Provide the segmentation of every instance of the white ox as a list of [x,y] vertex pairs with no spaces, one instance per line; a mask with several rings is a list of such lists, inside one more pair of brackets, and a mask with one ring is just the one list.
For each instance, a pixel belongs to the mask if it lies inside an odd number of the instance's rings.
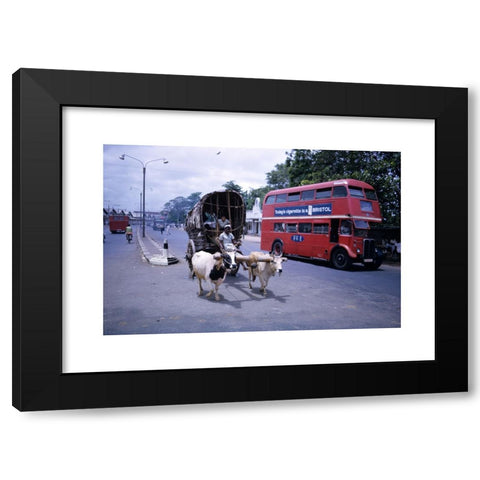
[[225,278],[227,271],[223,265],[222,257],[220,253],[211,254],[204,251],[199,251],[194,254],[192,258],[192,263],[193,275],[197,277],[199,284],[199,296],[203,295],[202,282],[203,279],[210,288],[210,289],[206,296],[208,297],[215,292],[215,300],[219,300],[218,290]]
[[280,255],[266,254],[262,252],[252,252],[247,256],[241,255],[237,255],[237,261],[241,261],[247,265],[249,273],[249,285],[250,289],[253,289],[252,284],[258,276],[261,285],[260,290],[266,297],[266,290],[270,277],[274,276],[277,271],[280,275],[282,272],[282,263],[288,259]]

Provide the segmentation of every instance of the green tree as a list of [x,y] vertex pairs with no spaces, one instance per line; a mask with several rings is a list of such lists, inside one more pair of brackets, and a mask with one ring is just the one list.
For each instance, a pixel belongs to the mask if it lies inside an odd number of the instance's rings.
[[201,198],[202,195],[201,192],[194,192],[187,197],[187,201],[189,205],[189,209],[188,210],[192,209],[195,205]]
[[288,169],[286,163],[281,164],[277,164],[274,169],[266,174],[267,185],[270,190],[282,189],[288,187],[290,184],[290,179],[288,173]]
[[167,222],[172,223],[184,223],[186,215],[190,208],[190,202],[184,196],[179,196],[169,201],[165,204],[164,209],[168,212],[167,217]]
[[242,188],[240,185],[236,184],[234,180],[231,180],[222,185],[226,190],[232,190],[242,194],[243,192]]
[[163,212],[166,216],[166,221],[170,223],[183,223],[185,220],[187,214],[195,205],[201,198],[201,192],[194,192],[187,197],[179,196],[169,201],[165,204],[163,208]]

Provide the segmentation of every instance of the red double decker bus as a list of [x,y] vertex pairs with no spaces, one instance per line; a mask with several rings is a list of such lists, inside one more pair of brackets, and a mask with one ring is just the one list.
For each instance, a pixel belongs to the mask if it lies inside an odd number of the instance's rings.
[[371,225],[382,221],[379,203],[374,187],[364,182],[352,179],[342,179],[333,181],[272,191],[265,196],[262,213],[261,249],[286,254],[328,260],[336,269],[348,269],[352,263],[362,263],[368,269],[376,269],[381,265],[383,258],[382,252],[376,248],[375,241],[369,234]]

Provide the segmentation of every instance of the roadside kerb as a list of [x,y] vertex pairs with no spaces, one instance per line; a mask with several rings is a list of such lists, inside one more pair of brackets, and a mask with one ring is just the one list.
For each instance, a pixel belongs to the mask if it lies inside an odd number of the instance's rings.
[[178,262],[179,261],[177,257],[168,254],[168,250],[165,249],[147,234],[145,236],[148,240],[151,246],[156,248],[159,252],[152,253],[146,245],[146,243],[140,234],[140,229],[137,229],[137,240],[143,255],[146,260],[151,264],[157,266],[167,266]]

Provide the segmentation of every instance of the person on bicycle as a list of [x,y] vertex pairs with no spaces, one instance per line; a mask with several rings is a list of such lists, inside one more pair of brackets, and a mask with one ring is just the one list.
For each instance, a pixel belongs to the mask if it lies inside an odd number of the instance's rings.
[[132,227],[129,222],[125,230],[125,234],[128,241],[129,237],[131,239],[133,236],[133,231]]

